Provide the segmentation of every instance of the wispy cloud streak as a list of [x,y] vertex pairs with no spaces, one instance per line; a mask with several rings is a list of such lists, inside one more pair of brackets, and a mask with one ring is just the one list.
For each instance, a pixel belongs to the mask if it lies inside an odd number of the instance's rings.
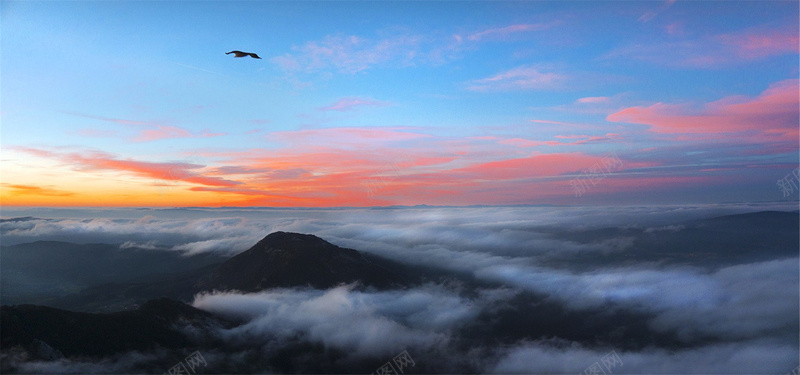
[[468,88],[469,90],[483,92],[518,90],[547,90],[559,87],[567,80],[567,76],[563,74],[551,72],[546,72],[541,69],[533,67],[519,67],[496,74],[493,76],[472,81]]
[[658,41],[629,45],[613,50],[604,57],[608,58],[630,59],[648,62],[669,67],[709,69],[734,66],[760,61],[773,57],[800,53],[800,42],[796,26],[772,29],[762,28],[751,28],[735,32],[692,38],[682,38],[678,40]]
[[476,32],[467,36],[467,40],[472,41],[480,41],[488,39],[501,39],[506,38],[512,35],[525,32],[546,30],[558,25],[562,22],[559,21],[554,21],[546,23],[520,24],[516,24],[503,27],[487,29],[482,31]]
[[351,111],[363,107],[380,107],[389,105],[388,102],[381,101],[370,98],[350,97],[345,97],[328,106],[318,108],[319,111]]
[[[166,125],[158,122],[133,120],[122,119],[91,115],[68,112],[64,112],[68,114],[81,117],[119,124],[134,130],[136,134],[128,138],[134,142],[151,142],[166,139],[189,138],[197,138],[221,136],[227,134],[222,132],[213,132],[205,130],[198,134],[184,128],[170,125]],[[78,132],[90,136],[114,136],[118,133],[106,130],[88,129],[83,129]]]

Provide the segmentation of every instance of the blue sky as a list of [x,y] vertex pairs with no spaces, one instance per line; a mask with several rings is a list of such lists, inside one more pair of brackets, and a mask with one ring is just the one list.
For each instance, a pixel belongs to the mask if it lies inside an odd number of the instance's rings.
[[[232,2],[8,2],[2,2],[2,107],[3,205],[178,205],[361,206],[395,204],[515,204],[538,203],[581,204],[653,201],[690,202],[796,199],[797,195],[782,195],[775,182],[797,167],[798,4],[794,2]],[[569,183],[610,154],[623,164],[578,193]],[[263,59],[235,58],[224,53],[234,49],[257,53]]]

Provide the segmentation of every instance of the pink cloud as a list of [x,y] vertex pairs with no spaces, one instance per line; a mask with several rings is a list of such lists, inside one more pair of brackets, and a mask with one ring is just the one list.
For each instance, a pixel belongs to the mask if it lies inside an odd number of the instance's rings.
[[488,38],[503,38],[516,33],[524,32],[545,30],[557,25],[560,24],[560,20],[547,23],[527,24],[517,24],[499,28],[493,28],[474,33],[468,36],[467,39],[471,41],[479,41]]
[[680,35],[684,34],[683,27],[684,27],[682,23],[680,22],[674,22],[665,26],[665,31],[670,35]]
[[607,116],[607,121],[634,123],[650,125],[653,132],[662,133],[728,133],[747,132],[759,134],[761,140],[769,138],[774,140],[797,141],[799,115],[798,106],[800,99],[798,80],[792,79],[775,83],[755,98],[737,96],[727,97],[717,101],[698,106],[658,103],[645,107],[630,107]]
[[153,128],[140,130],[137,136],[131,139],[136,142],[145,142],[173,138],[189,138],[193,136],[188,130],[181,128],[172,126],[156,125]]
[[527,147],[533,147],[543,145],[549,143],[544,141],[535,141],[519,138],[513,138],[509,139],[504,139],[497,142],[501,144],[509,145],[526,148]]
[[292,197],[271,194],[264,189],[242,188],[237,187],[233,188],[229,187],[218,187],[196,186],[197,187],[192,187],[188,190],[194,191],[215,192],[230,193],[244,195],[258,196],[263,199],[274,199],[276,198],[290,200],[295,200],[291,198]]
[[199,134],[191,132],[183,128],[173,126],[155,125],[154,127],[140,130],[138,135],[130,139],[135,142],[147,142],[165,139],[180,138],[206,138],[222,136],[226,135],[228,133],[220,132],[212,132],[207,129],[204,130]]
[[282,150],[266,152],[249,152],[231,160],[240,166],[231,171],[236,172],[243,168],[249,171],[257,169],[269,171],[260,175],[242,176],[243,185],[232,188],[200,187],[192,189],[198,191],[212,191],[243,196],[242,204],[265,204],[323,206],[359,205],[388,203],[377,197],[370,198],[367,190],[369,181],[386,181],[384,174],[391,173],[391,186],[387,184],[379,186],[385,194],[401,194],[415,187],[407,185],[406,176],[421,168],[435,168],[455,160],[453,156],[444,156],[423,150],[413,150],[410,154],[406,149],[388,148],[370,152],[362,148],[352,149],[293,146]]
[[[585,129],[591,131],[596,131],[598,126],[588,123],[584,124],[580,123],[572,123],[568,122],[556,121],[537,119],[527,120],[535,124],[542,124],[540,125],[536,125],[538,129],[538,127],[553,129],[562,129],[563,127],[567,127],[581,129]],[[575,113],[581,113],[575,109],[568,111]],[[608,113],[607,111],[602,113],[604,115]],[[556,125],[554,126],[547,126],[549,125]]]
[[800,47],[800,41],[795,26],[773,29],[753,28],[731,33],[703,37],[695,39],[639,44],[619,48],[606,55],[606,57],[632,59],[651,62],[656,64],[675,67],[706,68],[714,68],[757,61],[776,56],[799,53]]
[[220,167],[214,168],[208,173],[215,175],[228,175],[251,174],[257,174],[268,173],[272,171],[268,168],[255,168],[244,166],[224,166]]
[[[134,130],[137,134],[128,138],[134,142],[147,142],[165,139],[178,138],[211,137],[225,135],[225,133],[212,133],[207,130],[200,134],[194,134],[188,130],[177,126],[164,125],[158,122],[131,120],[113,118],[68,112],[64,112],[71,115],[119,124]],[[107,131],[100,131],[92,129],[82,129],[77,132],[82,135],[91,136],[108,136],[113,134]]]
[[736,33],[718,35],[715,39],[725,45],[732,47],[733,51],[740,57],[746,60],[752,60],[786,54],[797,54],[800,50],[800,38],[795,27],[777,30],[748,30]]
[[342,98],[335,103],[331,105],[324,107],[318,108],[318,110],[323,111],[349,111],[354,109],[358,107],[369,106],[385,106],[389,104],[386,102],[380,101],[369,98],[349,97],[345,97],[347,98]]
[[[570,175],[599,161],[601,157],[578,154],[550,154],[511,159],[498,155],[501,159],[487,162],[485,154],[466,153],[442,155],[440,151],[426,147],[411,149],[384,149],[370,154],[361,149],[350,150],[289,147],[283,150],[251,151],[235,155],[228,167],[206,168],[202,166],[184,163],[155,163],[119,159],[104,153],[61,154],[45,150],[31,149],[31,153],[56,158],[81,170],[114,170],[148,178],[181,180],[198,184],[189,191],[219,194],[219,198],[230,205],[311,206],[356,206],[390,204],[467,204],[476,202],[495,203],[518,203],[514,199],[528,200],[570,197],[571,193],[561,182]],[[528,178],[544,178],[533,186],[520,184]],[[238,182],[213,177],[217,174],[237,176]],[[378,190],[369,195],[367,188],[375,189],[376,180]],[[41,191],[45,194],[57,192]]]
[[581,139],[577,141],[563,144],[575,145],[588,143],[595,142],[602,142],[614,140],[619,140],[624,138],[620,134],[614,133],[608,133],[602,136],[591,136],[584,139]]
[[560,153],[556,154],[539,154],[524,158],[510,159],[480,163],[464,168],[452,171],[453,173],[462,174],[478,180],[490,179],[497,180],[510,180],[537,177],[552,177],[580,170],[601,161],[603,157],[586,155],[578,153]]
[[[361,150],[330,150],[317,153],[297,150],[258,157],[247,161],[238,159],[237,163],[279,170],[302,167],[312,171],[302,177],[284,180],[247,180],[244,186],[229,188],[214,188],[198,187],[194,189],[241,195],[243,200],[237,203],[244,205],[272,204],[324,206],[355,206],[398,203],[403,204],[464,204],[471,202],[515,203],[507,200],[509,196],[531,198],[530,194],[516,195],[517,183],[530,178],[546,178],[541,182],[525,188],[536,198],[548,196],[569,196],[572,192],[550,177],[568,178],[570,174],[601,161],[603,157],[578,154],[543,154],[522,158],[485,161],[473,154],[440,156],[427,149],[401,150],[388,149],[381,155],[370,155]],[[377,191],[369,195],[365,183],[378,181]],[[496,192],[480,200],[478,196],[488,189]]]
[[550,72],[543,72],[538,69],[531,67],[518,67],[486,78],[475,80],[467,89],[474,91],[495,91],[518,90],[539,90],[552,89],[558,87],[568,78],[564,75]]
[[55,159],[78,170],[85,171],[114,171],[125,172],[139,176],[162,180],[181,181],[209,186],[234,186],[240,183],[222,178],[205,176],[199,171],[205,166],[196,164],[173,162],[148,162],[132,160],[123,160],[115,158],[109,154],[102,152],[74,153],[61,153],[31,148],[19,148],[18,150],[42,157]]
[[546,120],[533,119],[528,121],[536,123],[553,124],[557,125],[574,126],[580,126],[579,124],[562,122]]
[[498,141],[499,144],[511,145],[524,148],[528,147],[532,147],[545,145],[550,146],[563,146],[578,145],[595,142],[601,142],[622,139],[621,135],[614,133],[609,133],[603,136],[571,135],[567,136],[561,135],[556,135],[555,138],[564,139],[578,139],[572,142],[548,141],[535,141],[519,138],[511,138]]
[[588,97],[580,98],[575,102],[580,103],[605,103],[609,101],[610,99],[609,97],[601,96],[599,97]]
[[204,129],[200,134],[196,135],[196,137],[205,138],[217,137],[227,135],[227,133],[223,132],[212,132],[212,131],[208,129]]

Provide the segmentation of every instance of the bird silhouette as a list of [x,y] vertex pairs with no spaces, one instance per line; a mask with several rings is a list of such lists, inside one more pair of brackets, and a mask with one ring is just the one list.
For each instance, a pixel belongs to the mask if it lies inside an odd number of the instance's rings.
[[254,53],[244,52],[236,50],[233,51],[225,53],[227,54],[225,55],[233,53],[235,58],[246,57],[244,56],[249,56],[256,59],[261,59],[258,55]]

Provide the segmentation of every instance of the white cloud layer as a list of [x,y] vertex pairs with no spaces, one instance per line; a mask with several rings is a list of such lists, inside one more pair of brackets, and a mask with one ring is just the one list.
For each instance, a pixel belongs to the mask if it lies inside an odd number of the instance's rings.
[[[638,352],[614,351],[622,363],[612,367],[608,373],[619,374],[788,374],[797,364],[797,348],[790,345],[767,341],[748,341],[742,342],[710,345],[705,347],[688,350],[670,351],[659,349],[651,349]],[[533,373],[582,374],[591,366],[598,362],[605,372],[609,370],[602,365],[601,359],[613,350],[593,350],[574,345],[566,348],[556,348],[545,343],[531,342],[512,349],[495,365],[486,371],[493,373]]]
[[469,300],[458,296],[440,286],[431,285],[410,290],[377,292],[354,291],[352,285],[345,285],[325,291],[284,289],[252,294],[224,293],[199,294],[193,303],[195,307],[232,318],[247,320],[245,324],[222,332],[222,337],[229,341],[237,342],[270,339],[285,339],[300,335],[309,340],[349,352],[356,356],[380,357],[395,354],[410,347],[419,349],[445,345],[452,330],[476,316],[487,300]]
[[[454,357],[453,362],[470,363],[485,372],[512,373],[581,373],[609,351],[615,349],[625,364],[613,373],[787,373],[797,365],[799,285],[797,257],[721,266],[713,269],[653,263],[596,266],[582,271],[552,266],[548,261],[565,254],[588,263],[603,256],[628,251],[637,245],[624,235],[596,241],[580,241],[551,235],[551,229],[572,230],[610,227],[637,228],[648,235],[677,233],[686,230],[685,221],[723,215],[775,209],[786,211],[796,209],[779,203],[772,205],[674,206],[666,207],[512,207],[306,210],[271,209],[113,210],[97,212],[70,210],[4,210],[4,218],[34,216],[48,219],[6,220],[0,223],[4,244],[54,239],[76,242],[114,242],[126,247],[145,246],[156,249],[197,253],[215,251],[231,254],[243,251],[271,232],[279,230],[314,234],[333,243],[407,264],[439,268],[468,274],[495,287],[467,293],[454,286],[428,284],[401,291],[364,291],[345,285],[325,291],[301,289],[278,289],[252,294],[218,292],[196,296],[195,307],[244,321],[244,325],[218,332],[227,343],[268,345],[297,337],[348,353],[355,358],[384,358],[410,348],[416,353],[437,353]],[[655,347],[635,349],[588,347],[581,343],[529,337],[507,347],[475,347],[466,352],[453,349],[461,328],[475,322],[482,312],[507,302],[521,293],[541,296],[573,312],[620,311],[646,315],[648,329],[687,343],[687,347],[677,350]]]

